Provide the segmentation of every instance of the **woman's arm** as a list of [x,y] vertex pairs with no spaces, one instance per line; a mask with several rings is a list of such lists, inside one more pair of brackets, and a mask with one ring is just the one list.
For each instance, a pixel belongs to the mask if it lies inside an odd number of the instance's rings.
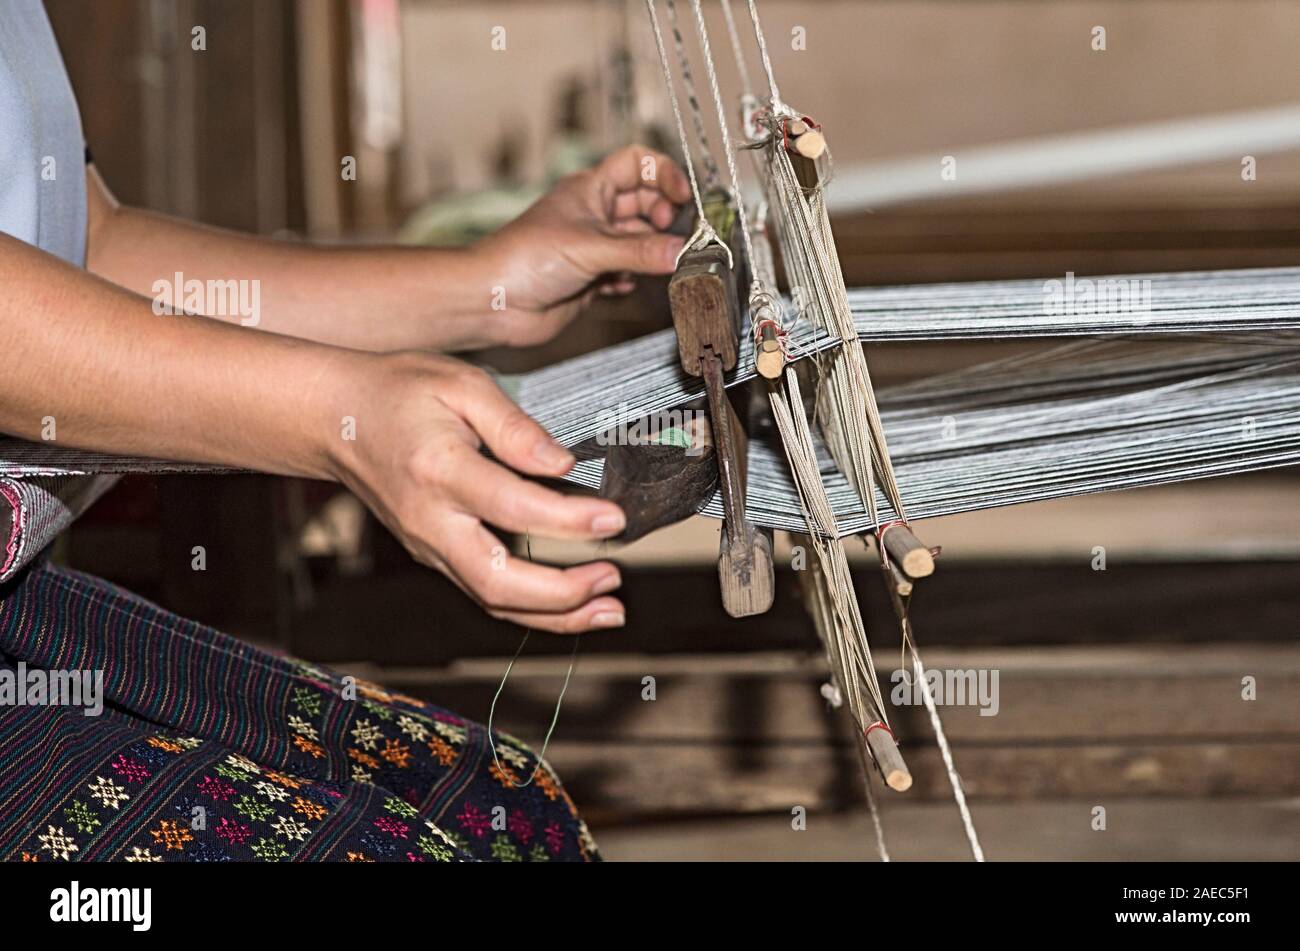
[[[597,168],[569,177],[501,233],[467,249],[317,247],[228,232],[117,204],[93,166],[88,169],[88,268],[103,278],[151,299],[158,281],[170,287],[180,281],[256,282],[257,315],[237,311],[209,316],[285,335],[364,350],[430,349],[447,352],[501,345],[530,345],[552,338],[597,291],[625,292],[631,287],[625,273],[670,273],[681,239],[660,233],[674,218],[674,205],[689,198],[689,186],[681,170],[664,156],[636,146],[612,154]],[[251,304],[254,284],[245,296]]]
[[[592,539],[616,535],[625,522],[619,507],[599,499],[564,496],[514,474],[557,477],[568,471],[574,459],[498,390],[487,375],[451,358],[425,353],[372,354],[268,333],[254,333],[204,318],[154,315],[149,301],[0,233],[0,339],[5,342],[5,370],[0,375],[0,431],[34,439],[53,437],[60,444],[111,452],[223,464],[283,474],[344,481],[363,498],[419,561],[443,571],[494,615],[552,631],[574,631],[622,624],[622,606],[607,593],[620,585],[617,567],[602,561],[560,570],[509,557],[484,524],[556,537]],[[484,443],[501,463],[479,455]]]

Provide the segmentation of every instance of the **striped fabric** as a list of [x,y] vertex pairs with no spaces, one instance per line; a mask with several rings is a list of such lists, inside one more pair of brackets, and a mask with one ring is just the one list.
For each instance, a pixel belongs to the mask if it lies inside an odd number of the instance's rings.
[[83,512],[106,492],[119,478],[115,475],[96,475],[92,476],[61,475],[28,477],[20,479],[0,477],[0,506],[8,507],[8,512],[0,512],[0,529],[7,525],[7,532],[0,540],[0,581],[6,581],[33,559]]
[[[525,746],[508,735],[498,734],[499,765],[493,758],[485,727],[423,702],[292,659],[279,657],[174,615],[102,580],[37,562],[0,590],[0,856],[9,861],[360,861],[593,860],[599,855],[560,782],[544,762],[531,786],[517,788],[538,762]],[[84,707],[47,705],[29,687],[51,671],[102,671],[104,712],[88,717]],[[13,697],[14,681],[29,685],[25,704]]]

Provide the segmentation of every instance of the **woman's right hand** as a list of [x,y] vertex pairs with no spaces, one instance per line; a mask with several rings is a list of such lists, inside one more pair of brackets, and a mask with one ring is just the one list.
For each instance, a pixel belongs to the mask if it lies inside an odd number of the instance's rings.
[[[563,477],[575,459],[505,395],[488,374],[461,361],[422,351],[380,355],[359,355],[341,377],[344,389],[335,404],[355,420],[355,436],[326,449],[335,475],[366,503],[418,561],[445,574],[493,616],[557,634],[622,626],[624,606],[608,594],[622,584],[615,564],[598,561],[561,570],[512,556],[485,522],[505,531],[568,539],[605,539],[621,533],[626,519],[617,504],[595,498],[564,495],[517,475]],[[496,460],[479,453],[485,444]]]

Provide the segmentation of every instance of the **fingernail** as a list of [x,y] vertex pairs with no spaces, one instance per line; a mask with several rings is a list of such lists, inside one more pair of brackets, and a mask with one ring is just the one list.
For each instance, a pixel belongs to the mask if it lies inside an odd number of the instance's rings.
[[570,452],[551,440],[547,439],[538,442],[535,446],[533,454],[536,459],[545,466],[556,469],[567,468],[573,464],[574,458]]
[[623,512],[619,511],[614,513],[607,513],[595,517],[591,523],[593,533],[600,536],[610,536],[615,535],[622,531],[627,523]]
[[685,239],[677,236],[670,236],[665,244],[665,256],[668,262],[671,266],[675,266],[677,258],[685,245]]
[[600,612],[592,616],[592,626],[599,628],[611,628],[624,626],[625,620],[624,612],[613,611]]
[[621,578],[618,572],[614,571],[604,576],[591,588],[591,595],[596,596],[606,594],[615,590],[621,585]]

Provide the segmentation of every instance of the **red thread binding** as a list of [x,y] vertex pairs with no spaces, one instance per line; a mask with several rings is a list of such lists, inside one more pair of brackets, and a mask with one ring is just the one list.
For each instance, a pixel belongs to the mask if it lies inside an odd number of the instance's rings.
[[864,741],[871,732],[876,729],[880,729],[883,730],[896,740],[896,738],[887,724],[882,721],[876,721],[867,727],[864,731]]
[[[782,122],[782,147],[788,150],[789,146],[789,125],[792,120],[788,118]],[[822,127],[810,117],[801,115],[800,119],[812,130],[820,132]]]
[[908,528],[909,524],[905,519],[897,519],[886,523],[879,527],[876,531],[879,553],[883,564],[888,565],[891,563],[884,544],[884,537],[886,533],[890,528],[901,525]]

